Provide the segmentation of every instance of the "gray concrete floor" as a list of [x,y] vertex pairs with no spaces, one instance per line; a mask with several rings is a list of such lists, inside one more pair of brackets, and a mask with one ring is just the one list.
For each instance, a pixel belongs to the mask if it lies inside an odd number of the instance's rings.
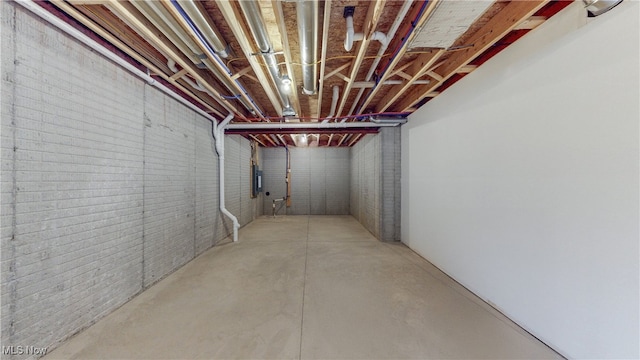
[[260,218],[240,230],[240,241],[216,246],[50,353],[45,359],[208,359],[213,358],[260,359],[264,358],[283,359],[532,359],[561,357],[403,245],[380,243],[351,216],[283,216]]

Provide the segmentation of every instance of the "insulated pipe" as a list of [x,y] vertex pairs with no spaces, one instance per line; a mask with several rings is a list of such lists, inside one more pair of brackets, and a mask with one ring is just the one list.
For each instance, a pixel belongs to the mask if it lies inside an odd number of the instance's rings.
[[301,57],[303,77],[303,92],[308,95],[312,95],[318,92],[318,51],[319,5],[317,0],[298,0],[297,5],[297,15],[299,40],[301,51]]
[[233,118],[233,114],[231,112],[217,127],[214,132],[216,152],[218,153],[219,179],[219,185],[220,211],[230,219],[233,223],[233,241],[238,242],[238,230],[240,226],[236,217],[226,209],[225,202],[225,193],[224,170],[224,130],[225,128]]
[[228,58],[229,55],[227,51],[227,47],[215,31],[207,19],[202,13],[195,3],[191,0],[181,1],[180,5],[187,14],[193,21],[198,28],[202,31],[206,39],[215,51],[217,55],[224,58]]
[[[188,37],[183,34],[180,26],[167,10],[160,3],[141,1],[134,1],[130,3],[150,21],[173,43],[195,64],[201,63],[200,57],[203,55],[197,45]],[[110,11],[117,13],[112,7],[109,7]]]
[[339,97],[339,87],[338,85],[334,85],[332,89],[333,91],[332,101],[331,106],[330,114],[321,122],[323,123],[328,123],[335,114],[335,112],[337,104]]
[[353,42],[357,41],[361,41],[364,37],[364,33],[355,33],[353,22],[353,16],[346,16],[346,24],[347,30],[345,39],[344,43],[344,47],[346,51],[351,51],[353,46]]
[[250,30],[255,40],[268,68],[271,75],[275,83],[283,105],[283,115],[287,110],[292,111],[292,109],[289,98],[284,89],[280,72],[275,55],[273,53],[273,49],[269,39],[267,31],[262,18],[261,12],[255,0],[244,0],[239,2],[242,9],[248,22]]
[[[234,83],[241,92],[240,96],[240,100],[247,109],[254,114],[254,109],[262,115],[264,114],[241,83],[236,79],[229,78],[233,75],[232,74],[228,67],[220,58],[213,47],[206,40],[200,29],[196,25],[182,7],[178,1],[174,0],[170,0],[176,10],[190,29],[192,33],[211,56],[216,61],[218,66],[213,65],[208,59],[204,59],[203,62],[209,69],[217,75],[217,76],[230,91],[234,92]],[[249,106],[245,101],[246,97],[252,105]],[[220,71],[224,71],[229,77],[219,73]]]
[[[170,89],[158,82],[145,72],[141,70],[107,49],[80,31],[76,29],[51,13],[47,11],[30,0],[16,0],[17,3],[48,22],[62,31],[94,50],[98,53],[122,67],[134,75],[144,80],[148,83],[204,117],[213,123],[213,134],[217,134],[219,138],[223,139],[221,127],[217,125],[217,119],[210,115]],[[224,192],[221,190],[221,208],[222,212],[234,221],[234,241],[237,241],[237,229],[239,225],[236,218],[224,207]],[[227,125],[233,116],[233,115],[230,113],[222,124]],[[218,150],[218,142],[216,138],[216,150]]]

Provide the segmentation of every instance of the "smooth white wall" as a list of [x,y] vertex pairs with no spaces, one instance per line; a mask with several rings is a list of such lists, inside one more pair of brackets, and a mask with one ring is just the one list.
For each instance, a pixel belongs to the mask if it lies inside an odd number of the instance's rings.
[[414,113],[402,132],[402,241],[565,356],[573,358],[639,358],[639,118],[639,2],[626,1],[608,13],[587,22],[580,1],[573,4]]

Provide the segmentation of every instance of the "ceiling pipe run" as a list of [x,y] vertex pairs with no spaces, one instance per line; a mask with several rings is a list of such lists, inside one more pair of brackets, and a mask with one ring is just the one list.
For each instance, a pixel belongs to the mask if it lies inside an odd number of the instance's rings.
[[223,58],[228,58],[229,54],[227,50],[228,47],[220,37],[208,20],[203,14],[196,4],[196,3],[191,0],[186,1],[181,1],[180,4],[187,15],[192,19],[195,24],[203,33],[207,40],[215,51],[217,55]]
[[298,32],[301,51],[301,58],[303,78],[303,93],[307,95],[312,95],[317,93],[318,89],[318,40],[319,18],[319,5],[317,0],[298,0],[297,7]]
[[[183,20],[186,26],[190,29],[191,33],[209,54],[210,58],[204,59],[203,62],[230,91],[234,92],[226,99],[238,99],[252,114],[259,113],[261,117],[264,117],[264,113],[242,84],[236,79],[232,78],[233,74],[224,62],[220,58],[205,36],[195,23],[183,8],[181,4],[175,0],[170,0],[176,11],[178,16]],[[240,95],[235,93],[234,88],[240,91]],[[210,60],[211,57],[217,65],[213,64]]]
[[260,52],[275,83],[283,105],[283,112],[282,116],[295,116],[296,114],[291,105],[289,97],[286,92],[285,85],[275,56],[261,12],[256,1],[251,0],[238,1],[247,20],[250,30],[258,46]]

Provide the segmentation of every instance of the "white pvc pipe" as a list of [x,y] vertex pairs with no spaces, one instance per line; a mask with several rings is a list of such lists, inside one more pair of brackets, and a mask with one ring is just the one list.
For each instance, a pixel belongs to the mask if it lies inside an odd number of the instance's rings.
[[219,153],[219,145],[222,149],[222,157],[218,164],[222,164],[220,168],[220,181],[221,185],[220,194],[220,210],[234,222],[234,242],[237,241],[237,232],[239,225],[236,217],[228,211],[224,205],[224,138],[223,129],[234,116],[230,113],[220,126],[218,126],[217,119],[160,83],[156,81],[152,77],[105,48],[100,44],[54,15],[50,13],[30,0],[15,0],[18,4],[40,17],[59,29],[97,52],[133,74],[144,80],[150,85],[154,86],[163,92],[204,117],[212,122],[214,128],[213,132],[216,142],[216,149]]
[[346,22],[347,30],[345,39],[344,43],[344,47],[346,51],[351,51],[354,41],[361,41],[364,37],[364,33],[355,33],[353,22],[353,17],[351,16],[346,17]]
[[240,226],[236,217],[226,209],[225,202],[225,192],[224,169],[224,130],[225,128],[233,118],[233,114],[231,112],[218,126],[214,133],[216,150],[218,154],[219,164],[219,185],[220,207],[220,211],[230,219],[233,221],[233,241],[238,242],[238,230]]
[[330,121],[333,117],[335,114],[337,104],[339,97],[339,87],[338,85],[334,85],[332,89],[333,91],[332,101],[331,106],[330,113],[322,122],[322,123],[326,123]]

